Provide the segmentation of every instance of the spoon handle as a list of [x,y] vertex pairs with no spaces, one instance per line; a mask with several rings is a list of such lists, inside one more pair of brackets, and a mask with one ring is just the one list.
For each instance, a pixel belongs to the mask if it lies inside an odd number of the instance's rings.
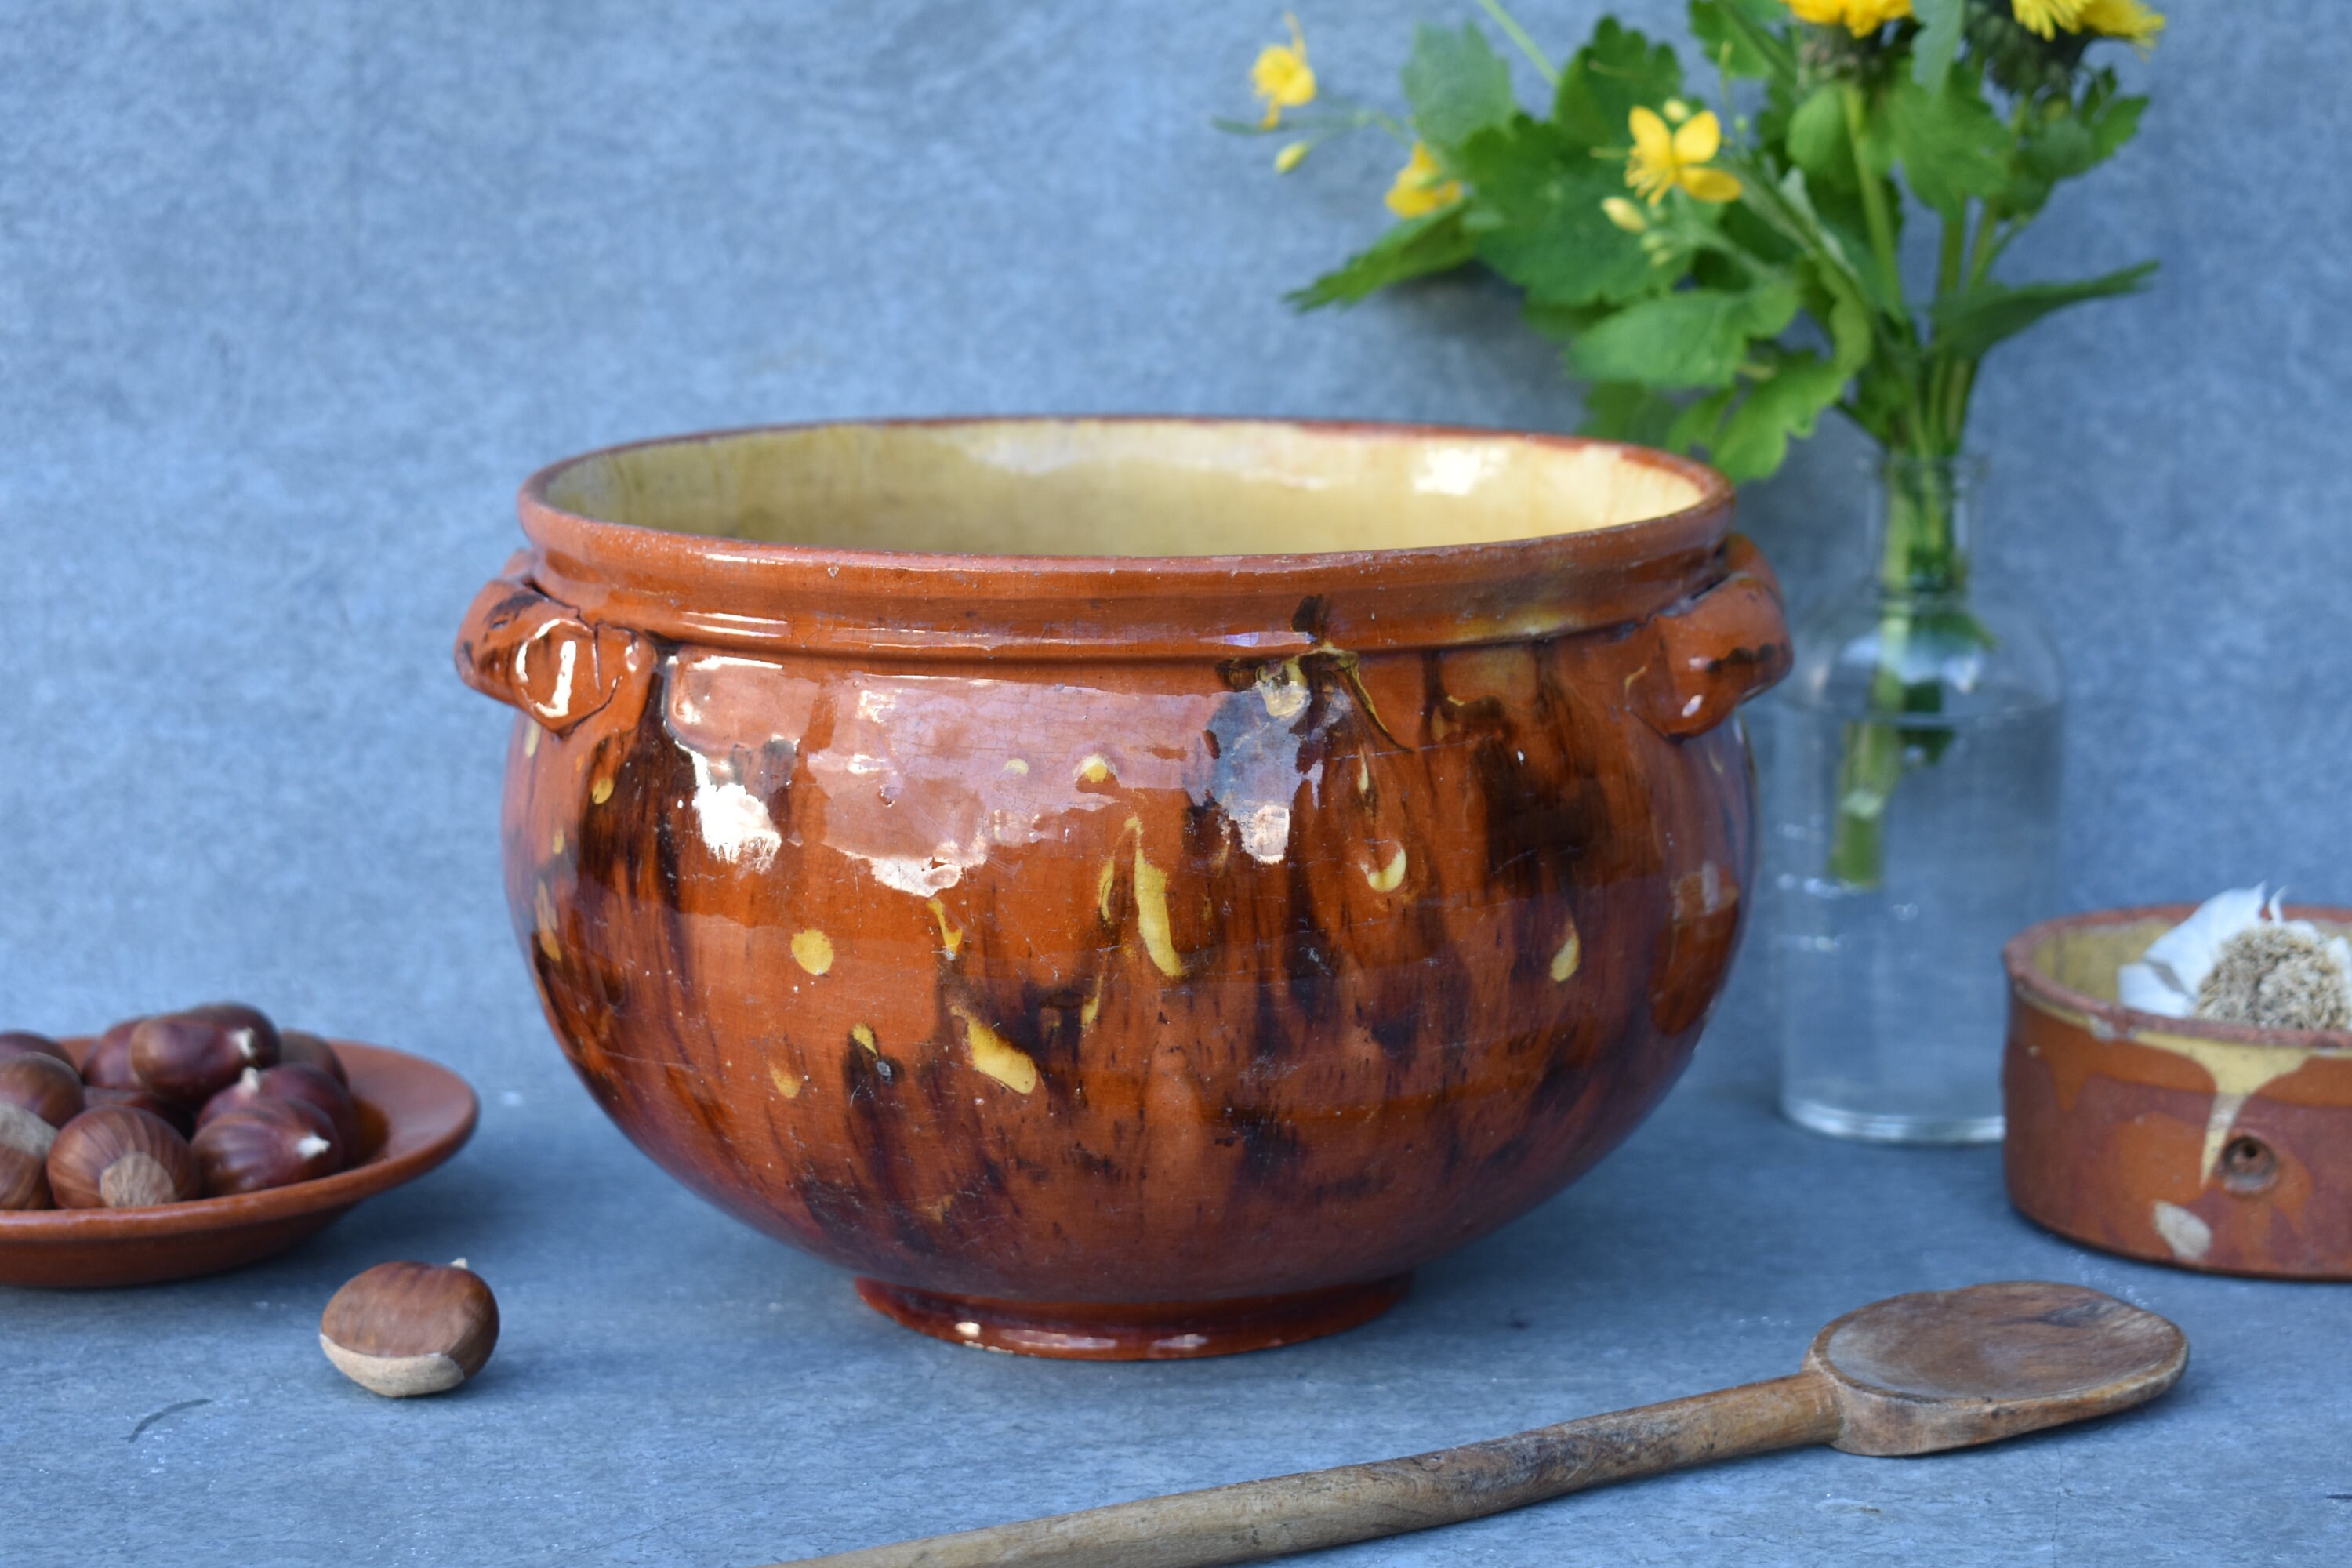
[[1412,1531],[1510,1510],[1576,1490],[1702,1463],[1830,1441],[1840,1434],[1840,1417],[1826,1377],[1808,1373],[1578,1420],[1434,1452],[1172,1495],[801,1561],[797,1568],[1210,1568]]

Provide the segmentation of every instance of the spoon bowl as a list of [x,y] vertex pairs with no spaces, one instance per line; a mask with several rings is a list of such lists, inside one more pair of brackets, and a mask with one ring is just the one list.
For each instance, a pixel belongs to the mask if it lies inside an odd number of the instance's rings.
[[1978,1444],[2127,1408],[2168,1390],[2185,1371],[2189,1350],[2184,1333],[2168,1321],[2089,1289],[2022,1280],[1896,1296],[1861,1308],[1824,1327],[1807,1353],[1806,1370],[1829,1380],[1842,1426],[1832,1446],[1850,1453],[1876,1456],[1910,1455]]

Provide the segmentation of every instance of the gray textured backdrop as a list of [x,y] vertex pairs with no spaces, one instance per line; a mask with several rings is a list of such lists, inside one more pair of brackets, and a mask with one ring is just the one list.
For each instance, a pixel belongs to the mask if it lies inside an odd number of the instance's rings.
[[[493,826],[504,714],[454,682],[446,650],[458,612],[515,541],[510,492],[541,461],[618,438],[768,419],[964,411],[1167,410],[1352,416],[1571,427],[1575,399],[1497,289],[1445,281],[1348,312],[1296,318],[1276,296],[1378,229],[1391,152],[1367,140],[1277,182],[1259,143],[1213,134],[1208,115],[1248,110],[1241,79],[1276,7],[1221,4],[17,5],[0,50],[0,1016],[58,1026],[205,993],[249,993],[365,1034],[409,1035],[419,1013],[541,1057],[498,896]],[[2352,721],[2344,715],[2352,509],[2339,426],[2352,386],[2352,184],[2336,151],[2352,142],[2352,14],[2319,0],[2247,6],[2185,4],[2145,76],[2158,99],[2138,145],[2059,205],[2011,260],[2014,276],[2164,258],[2155,294],[2066,316],[1997,357],[1985,379],[1978,438],[1999,460],[1990,542],[2053,620],[2072,679],[2067,884],[2074,904],[2187,897],[2264,877],[2352,900]],[[1803,596],[1853,549],[1859,443],[1838,430],[1747,499],[1747,518]],[[1388,95],[1418,4],[1307,7],[1316,61],[1329,84]],[[1549,39],[1580,37],[1595,5],[1532,0],[1527,16]],[[1622,7],[1669,26],[1678,6]]]
[[[629,437],[774,419],[982,411],[1150,410],[1343,416],[1569,428],[1575,399],[1496,289],[1443,281],[1349,312],[1296,318],[1277,296],[1379,229],[1391,153],[1369,142],[1275,180],[1264,144],[1213,134],[1208,116],[1248,111],[1243,77],[1278,4],[751,4],[14,5],[0,20],[0,1022],[66,1030],[206,995],[248,995],[285,1016],[443,1056],[483,1089],[488,1115],[477,1153],[616,1146],[545,1040],[499,896],[495,820],[506,712],[459,687],[447,651],[460,609],[516,542],[511,491],[546,459]],[[2009,262],[2012,277],[2164,259],[2154,295],[2069,315],[2000,355],[1984,377],[1978,439],[1999,463],[1990,544],[2052,620],[2072,678],[2066,884],[2074,905],[2194,896],[2263,877],[2352,902],[2352,721],[2346,718],[2352,506],[2339,430],[2352,384],[2350,8],[2323,0],[2185,0],[2144,79],[2158,96],[2138,145],[2063,200]],[[1802,597],[1853,548],[1859,444],[1837,433],[1745,499],[1746,517]],[[1304,3],[1317,64],[1329,85],[1389,95],[1413,16],[1468,11],[1433,0]],[[1528,21],[1563,52],[1598,9],[1587,0],[1527,0]],[[1753,1088],[1768,1074],[1759,1037],[1731,1028],[1711,1053]],[[649,1168],[605,1160],[600,1178],[656,1192]],[[1678,5],[1619,7],[1669,27]]]

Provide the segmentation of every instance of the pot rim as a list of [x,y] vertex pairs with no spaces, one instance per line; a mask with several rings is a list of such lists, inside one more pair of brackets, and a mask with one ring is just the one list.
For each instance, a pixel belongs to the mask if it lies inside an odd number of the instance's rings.
[[[2177,925],[2200,907],[2190,901],[2095,910],[2046,920],[2025,928],[2003,945],[2001,959],[2015,994],[2058,1010],[2103,1020],[2126,1039],[2144,1034],[2168,1035],[2251,1047],[2301,1051],[2352,1051],[2352,1031],[2287,1030],[2152,1013],[2090,994],[2064,984],[2036,965],[2033,955],[2042,945],[2057,937],[2086,929],[2159,921]],[[2352,909],[2322,905],[2296,905],[2284,910],[2291,917],[2352,928]]]
[[[699,644],[888,658],[1065,658],[1281,657],[1343,644],[1349,650],[1457,646],[1546,637],[1631,623],[1679,602],[1716,582],[1736,502],[1731,483],[1707,465],[1644,447],[1569,435],[1433,424],[1149,415],[1019,415],[793,422],[647,438],[567,457],[533,472],[518,494],[518,514],[533,547],[528,573],[541,592],[574,606],[584,618]],[[928,429],[1021,425],[1201,425],[1404,438],[1454,437],[1570,450],[1604,447],[1690,480],[1700,493],[1691,505],[1655,518],[1522,539],[1355,551],[1198,556],[1003,555],[855,549],[754,542],[595,520],[549,502],[548,487],[572,466],[621,452],[761,434],[833,429]]]

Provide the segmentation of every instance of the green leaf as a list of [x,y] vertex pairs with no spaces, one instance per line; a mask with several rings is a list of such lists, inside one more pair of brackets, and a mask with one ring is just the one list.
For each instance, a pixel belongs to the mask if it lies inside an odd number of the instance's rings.
[[2094,164],[2110,157],[2136,134],[2141,115],[2149,101],[2143,95],[2109,99],[2096,110],[2088,111],[2092,126],[2095,150]]
[[1832,363],[1845,377],[1855,374],[1869,362],[1874,349],[1872,320],[1867,307],[1851,294],[1839,294],[1830,308],[1825,321],[1832,343]]
[[1625,195],[1620,166],[1564,144],[1553,126],[1520,116],[1509,127],[1483,131],[1465,148],[1460,163],[1475,194],[1465,226],[1480,259],[1527,291],[1531,306],[1625,302],[1671,285],[1677,275],[1654,267],[1637,237],[1610,223],[1601,205],[1611,196]]
[[1528,301],[1523,304],[1521,313],[1523,322],[1538,333],[1563,346],[1608,315],[1615,307],[1605,305],[1567,306]]
[[1286,301],[1303,311],[1334,304],[1353,304],[1382,288],[1428,274],[1450,269],[1474,259],[1474,247],[1463,226],[1464,208],[1458,206],[1395,225],[1376,242],[1335,270],[1286,295]]
[[1679,412],[1675,403],[1650,387],[1626,383],[1604,383],[1587,387],[1584,399],[1585,415],[1580,432],[1601,438],[1663,447]]
[[1949,76],[1941,90],[1931,90],[1907,77],[1895,81],[1885,102],[1895,149],[1913,194],[1926,205],[1948,217],[1959,216],[1969,198],[1999,195],[2009,184],[2008,155],[2011,135],[1971,85]]
[[1732,78],[1793,77],[1795,57],[1776,31],[1789,17],[1781,0],[1690,0],[1689,26],[1709,59]]
[[1977,359],[1996,344],[2021,331],[2054,311],[2086,301],[2134,293],[2145,289],[2158,264],[2150,261],[2095,278],[2074,281],[2009,286],[1988,284],[1937,300],[1932,310],[1936,333],[1930,348],[1953,359]]
[[1727,387],[1696,400],[1684,408],[1667,430],[1664,444],[1670,450],[1687,453],[1713,442],[1726,410],[1737,394],[1737,387]]
[[2057,100],[2029,120],[2016,151],[2010,184],[2002,197],[2003,205],[2013,217],[2027,217],[2041,210],[2056,183],[2083,175],[2107,159],[2136,133],[2146,98],[2112,96],[2112,80],[2094,83],[2078,107]]
[[1968,0],[1913,0],[1913,13],[1921,29],[1914,44],[1914,81],[1932,91],[1940,90],[1957,54],[1961,38]]
[[1602,17],[1591,40],[1562,71],[1554,108],[1553,121],[1569,140],[1584,148],[1622,148],[1630,144],[1629,114],[1637,104],[1655,107],[1680,94],[1682,76],[1673,50],[1663,43],[1653,47],[1643,35],[1623,27],[1612,17]]
[[1810,183],[1852,189],[1857,182],[1840,91],[1834,83],[1817,88],[1798,104],[1789,120],[1785,142],[1790,161],[1804,171]]
[[1777,279],[1738,292],[1693,288],[1632,304],[1585,331],[1569,349],[1569,363],[1578,374],[1593,381],[1626,381],[1663,388],[1729,385],[1748,353],[1750,339],[1772,339],[1788,327],[1800,303],[1794,285]]
[[1451,154],[1480,130],[1507,121],[1517,111],[1507,65],[1492,49],[1476,26],[1465,22],[1457,32],[1423,23],[1416,29],[1414,47],[1402,70],[1402,88],[1412,107],[1413,125],[1423,140],[1442,154]]
[[1709,460],[1736,483],[1767,478],[1784,462],[1790,439],[1811,436],[1821,413],[1836,403],[1851,374],[1834,363],[1806,353],[1783,361],[1769,378],[1756,384],[1709,442]]

